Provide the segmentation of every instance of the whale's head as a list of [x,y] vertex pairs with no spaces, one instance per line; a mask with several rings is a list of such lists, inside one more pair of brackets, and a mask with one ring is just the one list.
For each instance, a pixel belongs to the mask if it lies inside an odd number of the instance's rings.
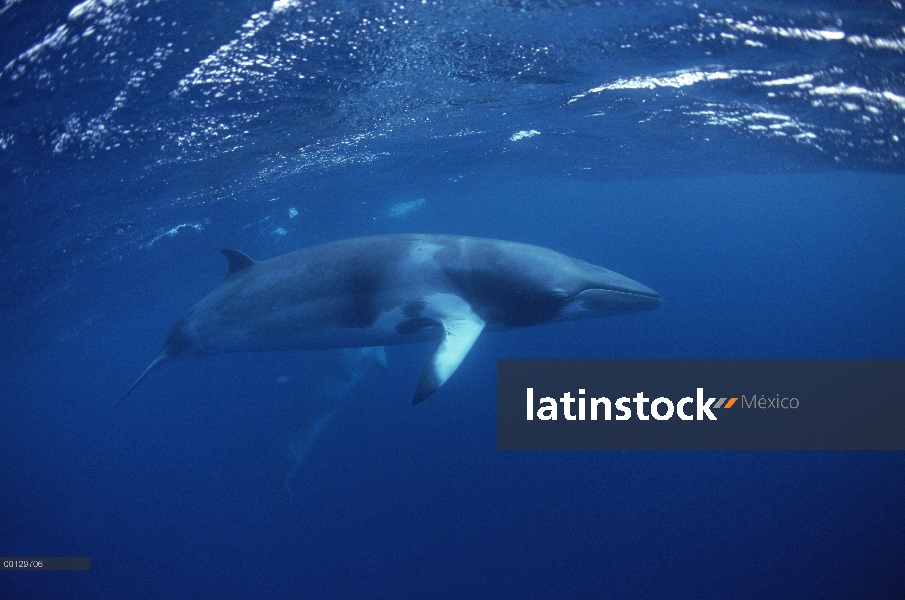
[[554,321],[568,321],[590,319],[607,316],[655,309],[663,303],[658,293],[645,285],[610,270],[585,263],[582,269],[584,276],[580,278],[580,283],[571,287],[559,314]]
[[534,325],[551,322],[591,319],[658,308],[662,302],[659,294],[646,286],[615,272],[543,247],[511,242],[466,238],[439,255],[444,273],[487,323],[511,327]]

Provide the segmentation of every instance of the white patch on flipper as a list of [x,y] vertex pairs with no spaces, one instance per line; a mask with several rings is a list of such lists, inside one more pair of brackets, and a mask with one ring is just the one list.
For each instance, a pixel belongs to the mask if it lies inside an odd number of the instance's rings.
[[434,369],[440,381],[440,385],[446,381],[458,367],[471,348],[485,326],[484,322],[479,319],[475,320],[453,319],[443,323],[445,336],[433,358]]
[[437,293],[426,297],[423,316],[439,321],[444,328],[444,336],[435,352],[423,370],[418,386],[413,399],[413,404],[417,404],[433,393],[446,382],[458,367],[471,348],[485,326],[485,322],[473,312],[469,304],[456,295]]

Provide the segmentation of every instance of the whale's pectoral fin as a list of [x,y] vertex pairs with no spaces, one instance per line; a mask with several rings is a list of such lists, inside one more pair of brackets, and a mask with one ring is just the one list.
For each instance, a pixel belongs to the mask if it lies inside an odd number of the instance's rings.
[[455,311],[455,315],[447,315],[441,319],[444,332],[444,336],[437,349],[424,368],[412,401],[413,404],[418,404],[432,394],[441,387],[458,367],[471,348],[485,326],[485,322],[476,316],[467,305]]

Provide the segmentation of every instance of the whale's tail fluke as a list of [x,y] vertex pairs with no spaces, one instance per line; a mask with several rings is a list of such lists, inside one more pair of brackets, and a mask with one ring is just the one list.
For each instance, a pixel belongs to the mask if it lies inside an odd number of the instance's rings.
[[289,448],[294,463],[291,469],[284,479],[284,485],[288,492],[291,503],[293,498],[291,483],[303,464],[309,451],[333,416],[336,410],[332,410],[300,425],[290,441]]
[[169,358],[169,354],[164,352],[154,360],[136,380],[125,393],[116,405],[117,408],[142,380],[146,377],[148,373],[161,363],[165,361]]
[[292,482],[300,470],[309,452],[340,407],[352,397],[361,380],[371,375],[378,366],[385,369],[387,365],[385,349],[381,347],[348,348],[322,352],[315,360],[314,375],[308,394],[302,401],[287,408],[286,411],[292,422],[294,433],[289,444],[289,449],[293,465],[283,482],[293,503]]

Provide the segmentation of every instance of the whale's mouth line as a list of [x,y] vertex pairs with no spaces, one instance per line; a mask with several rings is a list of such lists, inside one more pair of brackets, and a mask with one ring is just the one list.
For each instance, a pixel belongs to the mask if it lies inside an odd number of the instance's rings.
[[660,294],[653,292],[646,292],[642,291],[625,289],[613,288],[602,288],[603,291],[617,292],[629,295],[645,297],[659,299],[661,298]]
[[576,318],[576,314],[582,311],[591,311],[587,316],[577,318],[592,318],[594,313],[609,315],[652,310],[662,305],[662,298],[657,292],[639,284],[639,287],[617,286],[602,288],[592,288],[584,291],[576,296],[562,316],[571,315],[565,318]]
[[590,288],[582,292],[589,292],[596,291],[613,293],[617,293],[654,299],[661,299],[661,295],[653,290],[642,290],[629,288],[611,287],[604,288]]

